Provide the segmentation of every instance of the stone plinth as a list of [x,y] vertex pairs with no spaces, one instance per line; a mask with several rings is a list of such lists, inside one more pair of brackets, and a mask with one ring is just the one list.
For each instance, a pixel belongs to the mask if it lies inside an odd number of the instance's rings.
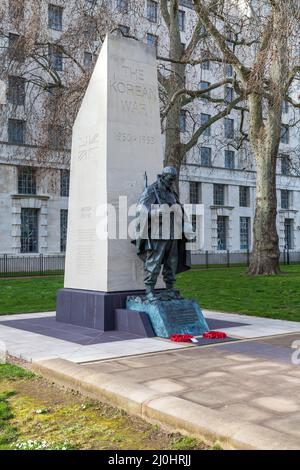
[[[141,337],[151,337],[155,336],[149,318],[145,313],[136,311],[129,311],[125,309],[126,305],[126,300],[129,294],[133,294],[133,292],[118,292],[110,293],[77,289],[62,289],[58,291],[57,300],[57,309],[56,320],[62,322],[103,331],[121,331],[131,333]],[[138,295],[139,291],[134,293]]]
[[[155,180],[163,165],[163,155],[161,137],[155,48],[142,44],[136,40],[108,36],[104,43],[80,109],[73,129],[68,226],[65,277],[65,288],[110,292],[125,291],[143,289],[143,267],[127,234],[128,223],[122,224],[119,217],[121,206],[127,212],[126,206],[136,203],[144,188],[144,174],[146,170],[149,182]],[[107,215],[106,206],[111,204],[116,210],[116,239],[110,239],[105,231],[114,224],[114,215]]]

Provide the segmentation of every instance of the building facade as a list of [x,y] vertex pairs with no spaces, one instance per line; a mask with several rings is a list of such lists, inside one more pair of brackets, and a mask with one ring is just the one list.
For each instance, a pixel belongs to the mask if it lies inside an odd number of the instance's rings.
[[[51,149],[52,153],[59,157],[46,165],[38,159],[39,146],[35,144],[34,135],[40,124],[26,121],[29,112],[25,113],[28,96],[31,91],[20,74],[20,62],[15,60],[16,64],[8,76],[0,82],[1,129],[0,144],[0,254],[53,254],[64,253],[66,244],[66,234],[68,211],[69,172],[67,163],[70,153],[68,149]],[[182,203],[204,204],[204,222],[205,236],[202,251],[222,252],[231,251],[242,253],[251,251],[253,222],[255,209],[255,165],[250,151],[246,144],[237,150],[236,139],[240,122],[239,112],[233,111],[230,115],[217,122],[202,135],[197,145],[188,154],[180,174],[180,190]],[[277,185],[278,209],[277,224],[281,251],[287,249],[300,252],[300,180],[293,168],[293,159],[298,158],[297,151],[299,137],[296,130],[283,127],[277,171]],[[133,35],[162,51],[165,47],[163,26],[160,18],[159,5],[153,0],[143,0],[144,15],[142,21],[137,22],[126,10],[127,0],[112,0],[111,6],[119,27],[124,33]],[[68,20],[68,9],[72,8],[73,2],[44,1],[45,33],[50,38],[49,55],[54,69],[62,74],[66,71],[62,56],[58,50],[51,46],[51,37],[58,38]],[[20,32],[10,20],[11,9],[17,2],[6,0],[6,12],[2,45],[9,51]],[[219,72],[212,63],[206,62],[199,66],[191,79],[201,88],[209,86]],[[188,0],[182,0],[180,9],[179,22],[183,45],[187,42],[189,34],[189,22],[193,21],[194,13]],[[210,102],[203,97],[192,110],[202,124],[214,111]],[[181,126],[183,140],[188,139],[191,124],[188,114],[183,111]],[[84,66],[90,67],[93,60],[93,52],[83,49],[78,52]],[[232,86],[224,86],[215,96],[222,93],[229,102],[235,97]],[[283,111],[283,122],[288,123],[292,113],[297,113],[286,104]],[[230,76],[234,71],[225,64],[225,75]],[[86,5],[92,7],[96,0],[81,0]],[[44,103],[37,100],[37,105],[42,109]]]

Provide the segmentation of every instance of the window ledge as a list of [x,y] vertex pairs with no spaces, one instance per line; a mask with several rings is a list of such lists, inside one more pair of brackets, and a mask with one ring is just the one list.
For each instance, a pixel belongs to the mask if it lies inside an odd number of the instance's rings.
[[296,213],[299,211],[296,209],[279,209],[278,213],[279,212],[280,213],[284,213],[289,212]]
[[234,206],[222,205],[211,205],[210,208],[213,209],[221,209],[219,208],[233,210],[234,208]]
[[12,200],[13,199],[17,199],[32,198],[44,200],[46,200],[50,199],[50,196],[45,195],[31,194],[15,194],[11,195]]

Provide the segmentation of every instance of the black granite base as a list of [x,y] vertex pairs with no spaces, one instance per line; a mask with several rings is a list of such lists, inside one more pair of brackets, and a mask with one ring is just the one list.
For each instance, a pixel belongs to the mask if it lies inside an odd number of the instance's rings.
[[57,300],[56,320],[58,321],[88,328],[92,328],[103,331],[124,331],[144,337],[150,337],[154,336],[153,330],[148,316],[141,312],[135,312],[126,310],[126,300],[129,295],[142,295],[143,291],[104,292],[65,288],[58,291]]
[[120,331],[116,330],[112,331],[103,331],[91,328],[84,327],[62,322],[57,322],[54,316],[33,318],[27,318],[16,320],[10,320],[5,322],[1,322],[1,325],[45,336],[45,337],[59,339],[69,343],[74,343],[82,346],[86,346],[132,340],[144,338],[145,335],[134,334],[127,331]]
[[125,332],[132,334],[133,333],[145,337],[154,337],[155,335],[151,322],[148,315],[144,312],[138,312],[137,316],[135,311],[123,309],[115,309],[115,330]]

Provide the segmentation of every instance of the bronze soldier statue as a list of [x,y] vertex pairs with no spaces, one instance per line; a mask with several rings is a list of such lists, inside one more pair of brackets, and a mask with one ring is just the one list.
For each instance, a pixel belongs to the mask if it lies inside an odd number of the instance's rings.
[[[154,183],[145,189],[140,198],[138,203],[139,207],[139,214],[144,213],[148,219],[147,224],[146,233],[142,234],[139,226],[139,233],[135,242],[138,256],[142,259],[144,263],[146,296],[149,301],[157,299],[154,289],[162,266],[163,266],[162,276],[167,288],[167,295],[169,299],[181,297],[179,292],[174,289],[174,285],[176,277],[176,273],[182,272],[190,268],[190,253],[187,252],[185,246],[187,240],[184,233],[184,212],[179,200],[175,187],[175,183],[177,175],[176,169],[172,167],[165,167]],[[162,220],[165,210],[173,206],[178,208],[181,213],[181,223],[179,236],[175,229],[175,223],[174,218],[176,215],[169,210],[169,220],[170,226],[167,236],[162,229]],[[154,220],[158,221],[156,229],[154,226]]]

